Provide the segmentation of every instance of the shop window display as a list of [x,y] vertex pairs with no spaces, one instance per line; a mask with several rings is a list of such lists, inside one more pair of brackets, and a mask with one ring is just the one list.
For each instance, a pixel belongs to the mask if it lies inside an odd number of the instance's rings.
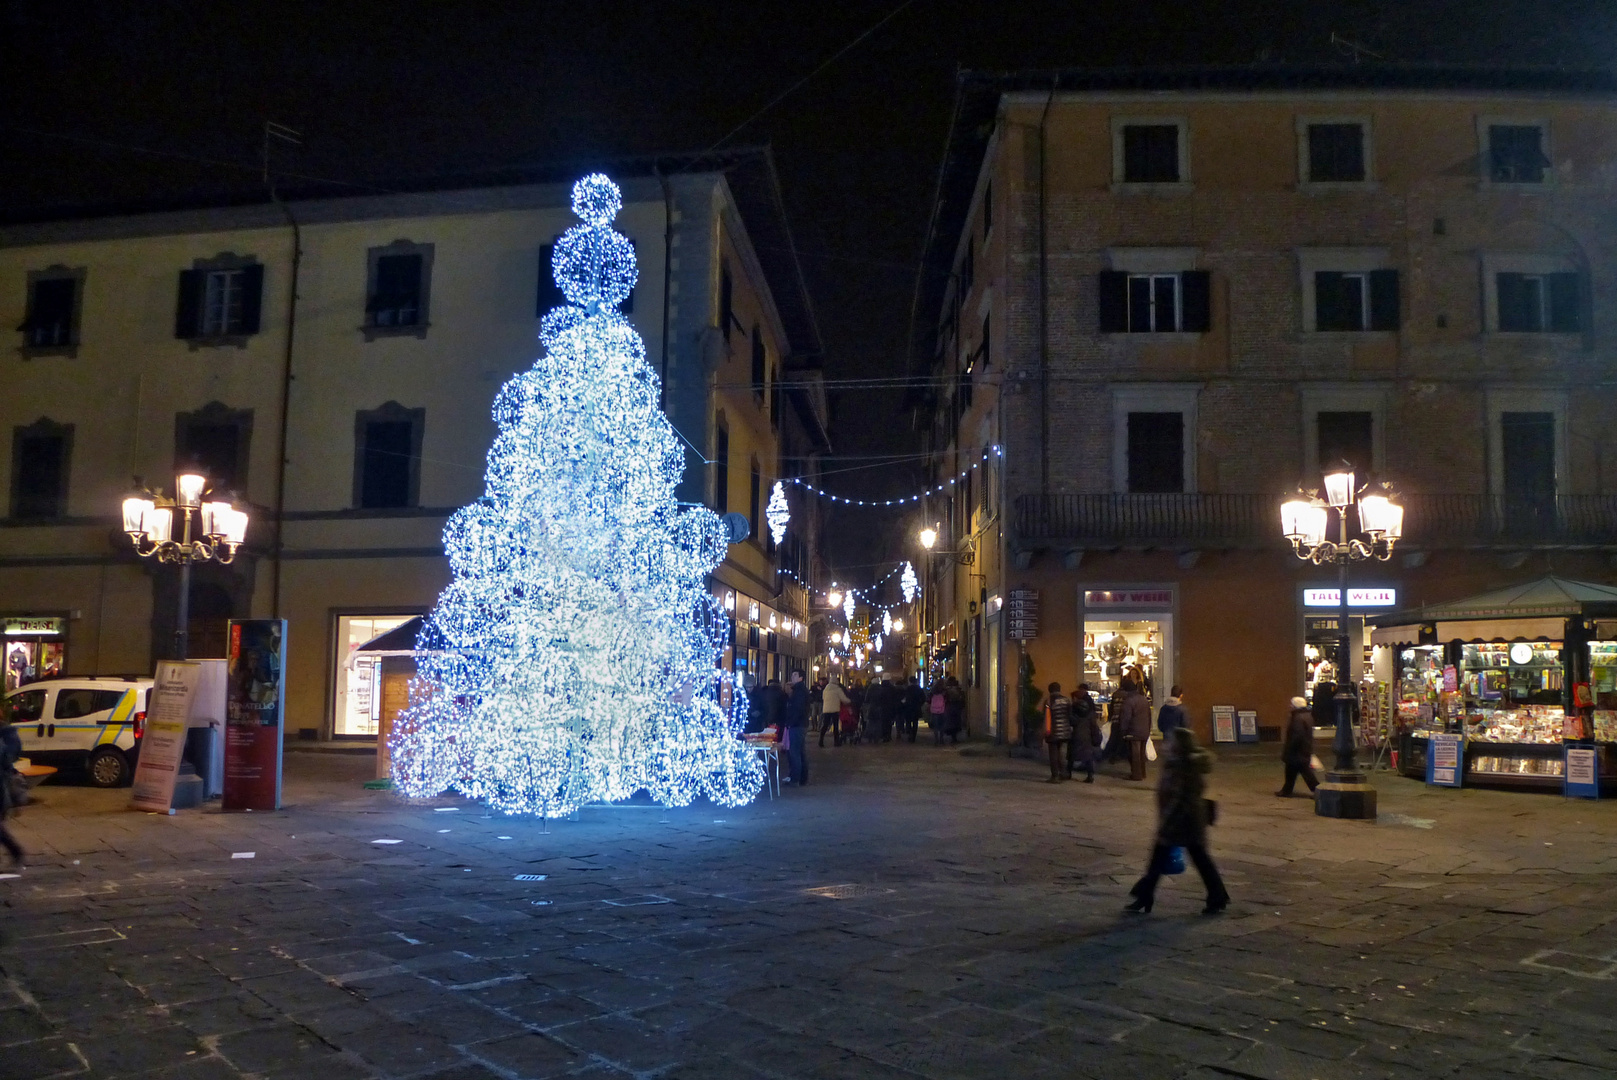
[[1125,676],[1132,676],[1143,683],[1143,691],[1154,704],[1157,699],[1156,689],[1163,685],[1166,639],[1164,627],[1159,620],[1123,620],[1119,621],[1089,621],[1085,623],[1084,681],[1088,683],[1098,702],[1109,702]]

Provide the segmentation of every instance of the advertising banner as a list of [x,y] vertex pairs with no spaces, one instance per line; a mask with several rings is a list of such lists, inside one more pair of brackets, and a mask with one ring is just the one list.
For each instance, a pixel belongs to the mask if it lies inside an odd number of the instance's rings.
[[1228,705],[1214,705],[1212,708],[1214,741],[1220,743],[1233,743],[1237,741],[1234,706]]
[[1460,787],[1463,774],[1463,737],[1457,734],[1432,733],[1428,738],[1426,782],[1431,785]]
[[149,709],[133,782],[131,806],[136,809],[167,814],[172,804],[178,770],[185,748],[190,711],[200,676],[200,665],[194,662],[164,661],[158,664],[150,697]]
[[227,810],[274,810],[280,807],[284,718],[284,665],[287,623],[283,620],[231,620],[228,625],[228,661],[223,808]]

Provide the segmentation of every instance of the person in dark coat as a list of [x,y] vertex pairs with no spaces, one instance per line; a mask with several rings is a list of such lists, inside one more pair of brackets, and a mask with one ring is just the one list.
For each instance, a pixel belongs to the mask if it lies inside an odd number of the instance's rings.
[[1137,913],[1149,913],[1153,908],[1155,890],[1175,846],[1184,848],[1198,870],[1207,892],[1204,914],[1217,914],[1227,907],[1230,897],[1207,850],[1208,804],[1204,796],[1205,778],[1212,768],[1211,755],[1197,745],[1194,735],[1187,726],[1175,730],[1165,757],[1157,788],[1158,826],[1146,873],[1131,890],[1132,901],[1125,910]]
[[1171,739],[1171,733],[1175,728],[1186,726],[1187,719],[1182,700],[1183,690],[1178,684],[1171,687],[1171,695],[1159,710],[1157,724],[1165,740]]
[[1146,742],[1150,739],[1151,725],[1150,704],[1131,678],[1122,681],[1122,697],[1121,708],[1114,713],[1114,724],[1120,726],[1122,736],[1128,740],[1128,753],[1131,767],[1130,780],[1140,781],[1146,779]]
[[1069,748],[1073,732],[1071,699],[1062,693],[1060,683],[1052,682],[1048,687],[1048,696],[1044,707],[1045,741],[1048,747],[1050,770],[1049,783],[1057,783],[1070,778],[1070,768],[1063,767],[1063,759],[1071,754]]
[[911,676],[904,690],[903,734],[911,744],[916,742],[919,724],[926,705],[926,695],[915,676]]
[[960,735],[965,731],[966,696],[956,677],[950,676],[946,679],[945,694],[945,711],[943,729],[943,734],[948,735],[952,744],[958,744]]
[[1312,794],[1318,788],[1318,779],[1312,766],[1315,719],[1302,696],[1291,698],[1291,710],[1285,732],[1281,757],[1285,767],[1285,778],[1282,788],[1275,793],[1279,797],[1288,798],[1292,796],[1296,779],[1301,775]]
[[806,735],[808,720],[808,693],[804,681],[804,673],[800,670],[793,670],[789,677],[789,686],[785,698],[784,719],[791,781],[799,787],[807,785],[807,775]]
[[1077,767],[1082,767],[1086,774],[1085,783],[1094,783],[1095,762],[1101,743],[1097,704],[1090,694],[1088,684],[1082,682],[1071,699],[1072,735],[1068,745],[1067,776],[1071,779]]
[[1323,679],[1315,684],[1312,697],[1312,713],[1316,720],[1329,726],[1335,724],[1336,716],[1335,698],[1337,691],[1336,683],[1328,679]]

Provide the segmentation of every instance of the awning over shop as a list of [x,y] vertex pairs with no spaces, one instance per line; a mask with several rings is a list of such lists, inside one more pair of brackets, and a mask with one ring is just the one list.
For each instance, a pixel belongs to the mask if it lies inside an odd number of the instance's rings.
[[1617,616],[1617,588],[1550,575],[1525,584],[1495,590],[1460,600],[1371,616],[1367,621],[1373,627],[1371,640],[1374,645],[1416,644],[1420,639],[1423,626],[1430,641],[1560,640],[1565,632],[1565,619],[1582,616]]

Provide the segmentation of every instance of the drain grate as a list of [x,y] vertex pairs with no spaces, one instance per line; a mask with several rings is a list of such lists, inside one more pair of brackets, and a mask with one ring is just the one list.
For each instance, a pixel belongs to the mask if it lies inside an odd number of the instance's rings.
[[874,885],[850,883],[844,884],[816,887],[803,890],[803,894],[828,899],[858,899],[888,895],[894,893],[893,889]]

